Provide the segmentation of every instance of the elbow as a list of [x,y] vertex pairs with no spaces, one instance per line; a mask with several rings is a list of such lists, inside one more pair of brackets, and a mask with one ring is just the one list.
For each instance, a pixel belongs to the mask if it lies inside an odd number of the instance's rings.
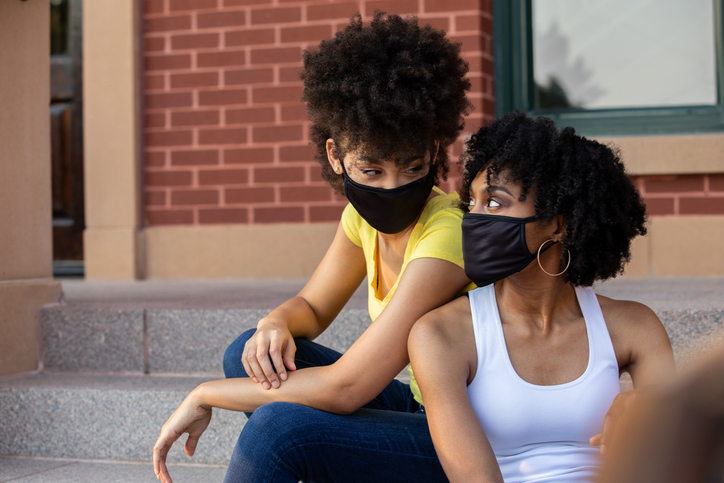
[[321,399],[319,407],[329,412],[342,415],[352,414],[373,398],[361,393],[360,389],[353,382],[344,380],[332,382],[328,384],[324,391],[320,392]]

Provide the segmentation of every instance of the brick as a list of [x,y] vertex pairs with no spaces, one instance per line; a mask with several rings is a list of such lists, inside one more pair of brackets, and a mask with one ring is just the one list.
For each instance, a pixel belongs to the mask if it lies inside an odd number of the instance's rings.
[[280,82],[301,82],[300,75],[302,70],[302,66],[296,66],[292,67],[280,67],[279,72]]
[[304,181],[304,168],[300,167],[271,167],[267,168],[254,168],[254,183],[273,183],[296,182]]
[[243,6],[261,4],[271,4],[273,0],[224,0],[224,6],[227,7]]
[[479,0],[424,0],[424,8],[425,12],[446,12],[444,13],[463,10],[471,10],[478,11],[479,7]]
[[468,78],[471,84],[471,92],[482,92],[484,89],[484,80],[482,77],[478,76],[468,76]]
[[161,167],[165,165],[165,158],[166,156],[165,151],[149,151],[144,153],[144,160],[143,162],[145,166],[154,167]]
[[275,119],[275,110],[272,108],[247,108],[243,109],[231,109],[226,111],[225,118],[225,124],[244,124],[266,122],[273,122]]
[[495,117],[495,99],[484,98],[482,104],[482,108],[479,112],[483,114],[491,117]]
[[191,28],[191,19],[190,15],[183,15],[179,16],[165,16],[163,17],[144,19],[144,33],[161,32],[165,32],[179,30],[187,30]]
[[225,189],[225,202],[229,204],[236,203],[253,203],[274,202],[275,198],[273,188],[263,187],[265,188],[241,188]]
[[330,38],[333,34],[331,25],[317,25],[314,26],[290,27],[281,29],[281,42],[285,43],[292,42],[300,42],[311,41],[318,42],[324,39]]
[[481,36],[478,34],[473,34],[471,35],[458,35],[450,37],[450,41],[456,43],[461,43],[461,52],[484,52],[485,50],[483,45]]
[[365,10],[368,15],[371,15],[376,10],[385,11],[390,14],[414,14],[418,13],[418,0],[375,0],[371,1],[365,2]]
[[165,47],[165,38],[161,37],[146,37],[144,40],[144,52],[154,52],[163,51]]
[[171,113],[171,124],[173,127],[186,126],[218,125],[220,121],[220,115],[218,111],[183,111],[179,112],[175,112]]
[[199,130],[199,144],[205,145],[208,144],[239,144],[247,142],[247,133],[246,129],[216,129],[212,130]]
[[149,147],[170,146],[179,146],[192,144],[193,138],[191,131],[162,131],[158,132],[147,132],[145,135],[145,145]]
[[148,225],[186,225],[193,224],[193,210],[146,210],[145,215]]
[[160,55],[146,56],[144,59],[144,67],[145,71],[162,70],[186,69],[191,67],[191,56],[188,54],[175,54],[173,55]]
[[697,214],[704,215],[715,214],[720,215],[724,214],[724,197],[683,197],[679,199],[679,214]]
[[653,216],[675,214],[674,199],[672,198],[645,198],[646,209],[648,214]]
[[221,105],[244,104],[247,102],[247,95],[246,90],[216,90],[214,91],[203,91],[199,92],[199,104],[203,106],[206,105]]
[[262,83],[271,83],[274,79],[274,71],[270,68],[263,68],[259,69],[250,69],[227,71],[224,72],[224,81],[225,85],[232,85]]
[[310,222],[336,222],[340,220],[343,211],[346,205],[339,205],[337,206],[314,206],[310,207]]
[[252,93],[253,102],[257,103],[270,102],[298,102],[302,95],[303,88],[301,84],[297,86],[269,87],[254,87]]
[[145,178],[145,185],[149,187],[163,187],[186,186],[191,185],[192,181],[192,175],[191,171],[146,171]]
[[297,22],[301,20],[301,8],[297,7],[284,7],[280,8],[270,8],[251,10],[251,25],[262,24],[272,24],[291,22]]
[[303,145],[291,146],[281,146],[279,152],[279,159],[281,162],[300,161],[312,161],[315,159],[316,149],[314,146],[307,144]]
[[219,34],[213,33],[209,33],[207,34],[175,35],[171,39],[171,45],[173,50],[205,48],[211,48],[218,47],[220,38]]
[[225,32],[225,47],[240,46],[253,45],[275,43],[275,33],[274,29],[245,29],[243,30]]
[[165,127],[165,113],[152,113],[144,115],[144,128],[160,128]]
[[165,191],[152,191],[145,191],[145,206],[164,206],[166,203],[166,195]]
[[218,0],[170,0],[170,11],[174,12],[179,11],[217,8]]
[[211,189],[201,190],[194,189],[190,190],[174,190],[171,194],[171,205],[190,205],[219,204],[219,191]]
[[237,26],[244,26],[246,22],[246,13],[243,11],[223,11],[225,12],[213,13],[199,13],[197,16],[197,25],[198,29]]
[[173,151],[171,154],[171,166],[191,166],[214,165],[219,164],[219,154],[218,150],[193,150],[189,151]]
[[224,169],[222,170],[203,170],[199,171],[199,185],[224,185],[247,184],[249,180],[249,174],[247,169]]
[[161,74],[162,75],[148,75],[144,76],[144,84],[143,86],[145,90],[156,90],[165,88],[165,76]]
[[159,93],[157,94],[146,94],[144,100],[146,109],[182,107],[190,107],[192,104],[192,97],[191,93]]
[[332,192],[328,186],[300,186],[298,187],[286,187],[280,190],[280,202],[299,202],[322,201],[330,201]]
[[302,125],[289,125],[287,126],[253,126],[252,131],[252,138],[254,142],[269,142],[292,141],[301,140],[303,136]]
[[307,120],[307,113],[306,106],[301,104],[293,104],[295,105],[282,106],[281,111],[281,121],[302,121]]
[[463,15],[455,17],[456,32],[475,30],[487,33],[492,34],[492,19],[485,15],[475,14],[477,15]]
[[240,149],[226,149],[224,152],[224,164],[244,164],[271,163],[274,159],[274,153],[273,148],[242,148]]
[[248,209],[244,208],[218,208],[216,209],[205,209],[199,210],[199,223],[204,224],[214,224],[237,223],[248,223],[249,219]]
[[301,58],[302,52],[300,47],[292,47],[290,48],[285,47],[281,48],[254,49],[251,53],[251,64],[272,64],[296,62],[301,62]]
[[724,191],[724,174],[710,174],[709,177],[709,191]]
[[651,193],[687,192],[703,192],[704,188],[704,175],[683,175],[681,176],[651,176],[645,178],[645,193]]
[[321,167],[322,166],[317,163],[316,163],[312,165],[309,165],[308,169],[309,173],[309,180],[313,181],[317,181],[322,180],[321,171]]
[[307,19],[310,20],[337,19],[348,19],[360,9],[358,2],[351,2],[349,3],[328,4],[308,6],[307,9]]
[[274,223],[297,222],[304,222],[304,209],[301,207],[268,207],[262,208],[253,208],[255,223]]
[[183,88],[206,87],[214,87],[219,85],[219,75],[215,72],[202,72],[204,73],[172,74],[170,77],[171,88]]
[[224,51],[222,52],[197,53],[197,67],[213,67],[236,66],[245,65],[245,51]]
[[164,13],[164,0],[143,0],[143,13],[145,14]]

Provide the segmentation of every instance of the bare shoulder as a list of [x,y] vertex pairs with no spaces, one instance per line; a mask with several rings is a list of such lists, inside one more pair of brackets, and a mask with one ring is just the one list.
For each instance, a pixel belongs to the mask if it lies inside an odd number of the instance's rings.
[[654,311],[644,304],[635,301],[619,300],[609,298],[601,295],[597,295],[598,300],[605,320],[610,330],[639,331],[646,332],[664,330],[663,325]]
[[425,314],[413,327],[410,338],[419,342],[428,341],[448,342],[453,344],[460,339],[461,334],[467,326],[471,326],[471,314],[469,302],[467,296],[461,296],[440,307]]

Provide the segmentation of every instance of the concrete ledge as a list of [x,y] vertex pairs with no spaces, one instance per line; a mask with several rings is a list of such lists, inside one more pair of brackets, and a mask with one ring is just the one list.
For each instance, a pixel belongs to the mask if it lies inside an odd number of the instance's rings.
[[[0,382],[0,454],[65,458],[146,461],[151,461],[152,448],[162,425],[193,388],[209,378],[140,376],[109,376],[54,374],[43,374],[34,377]],[[247,419],[243,413],[215,410],[211,423],[200,441],[195,455],[191,460],[183,453],[182,444],[175,444],[169,455],[170,461],[216,464],[227,464],[239,434]]]

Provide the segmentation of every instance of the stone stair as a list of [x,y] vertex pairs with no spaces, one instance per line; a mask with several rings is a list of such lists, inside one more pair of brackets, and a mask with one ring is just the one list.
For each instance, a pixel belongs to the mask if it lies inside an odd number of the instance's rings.
[[[119,462],[118,471],[137,471],[129,462],[137,462],[154,479],[150,465],[151,451],[162,424],[193,387],[202,382],[223,377],[221,363],[224,349],[244,330],[254,327],[259,319],[284,300],[295,294],[305,281],[246,280],[211,282],[64,282],[65,302],[44,307],[40,314],[43,371],[38,374],[0,379],[0,481],[8,481],[15,467],[49,468],[48,481],[82,481],[78,478],[62,479],[61,473],[91,465],[98,475],[109,469],[93,462]],[[616,298],[639,300],[653,308],[664,323],[674,346],[678,364],[684,366],[706,346],[724,337],[724,277],[688,279],[620,279],[597,287],[597,292]],[[202,465],[216,475],[210,481],[219,481],[246,419],[243,414],[216,410],[210,426],[200,441],[195,457],[184,456],[181,444],[176,444],[168,459],[176,465]],[[366,295],[362,287],[318,341],[343,352],[370,324],[366,309]],[[199,466],[187,467],[188,479],[179,481],[199,481]],[[22,465],[22,458],[36,458]],[[124,481],[146,481],[134,477]]]

